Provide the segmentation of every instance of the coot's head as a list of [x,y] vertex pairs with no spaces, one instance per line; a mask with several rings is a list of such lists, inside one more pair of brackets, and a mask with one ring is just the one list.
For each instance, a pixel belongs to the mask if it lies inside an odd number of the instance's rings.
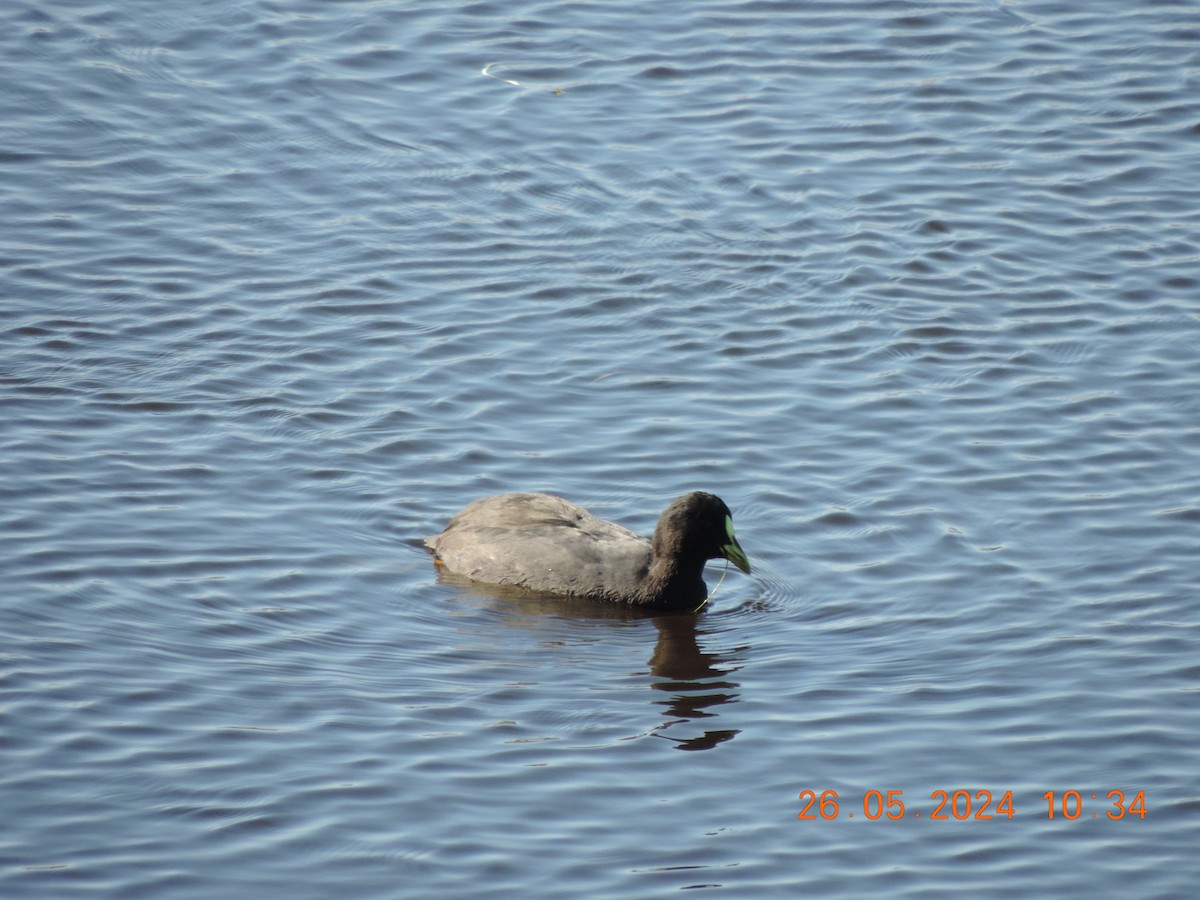
[[654,556],[699,561],[701,566],[706,559],[726,558],[743,572],[750,574],[750,564],[734,533],[731,512],[725,503],[717,496],[703,492],[693,492],[675,499],[660,516],[653,538]]

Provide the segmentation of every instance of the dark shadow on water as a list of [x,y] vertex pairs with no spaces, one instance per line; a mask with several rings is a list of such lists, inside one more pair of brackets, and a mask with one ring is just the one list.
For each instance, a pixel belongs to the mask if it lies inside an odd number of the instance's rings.
[[727,678],[740,667],[728,653],[706,652],[701,649],[697,629],[700,613],[667,613],[652,617],[658,636],[649,664],[652,674],[662,679],[652,684],[655,690],[666,692],[670,696],[664,701],[654,701],[666,708],[669,718],[656,734],[675,743],[678,750],[709,749],[736,736],[737,730],[705,730],[702,734],[687,738],[678,738],[664,732],[672,726],[692,720],[716,716],[718,706],[738,700],[737,683]]
[[648,662],[651,674],[656,677],[651,688],[666,695],[651,702],[663,708],[663,721],[652,729],[654,735],[670,741],[680,750],[707,750],[732,739],[740,732],[735,729],[706,729],[701,733],[683,737],[669,733],[701,720],[716,717],[720,706],[739,700],[739,684],[728,677],[740,668],[740,653],[746,648],[738,648],[737,653],[702,650],[700,639],[704,632],[698,628],[704,613],[678,612],[651,612],[631,607],[529,591],[517,587],[482,584],[439,570],[439,582],[460,588],[466,593],[494,599],[524,616],[554,616],[593,621],[606,620],[625,622],[649,620],[657,630],[657,638]]

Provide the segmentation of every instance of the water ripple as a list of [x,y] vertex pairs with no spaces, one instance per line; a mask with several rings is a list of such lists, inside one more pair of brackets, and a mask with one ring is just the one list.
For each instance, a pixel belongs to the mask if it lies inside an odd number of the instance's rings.
[[[1193,561],[1200,510],[1197,340],[1196,21],[1181,3],[859,4],[705,0],[687,11],[543,2],[412,9],[331,4],[120,7],[100,1],[57,10],[20,2],[0,14],[5,127],[0,322],[0,520],[7,599],[0,603],[1,803],[13,826],[0,851],[4,896],[243,897],[277,889],[322,898],[353,882],[358,895],[556,893],[603,897],[702,888],[757,894],[937,896],[967,873],[978,894],[1185,896],[1193,884],[1196,652]],[[522,488],[557,491],[646,534],[671,496],[702,487],[729,501],[756,575],[729,574],[701,615],[657,616],[488,591],[437,577],[419,538],[476,495]],[[899,790],[922,819],[798,821],[800,791],[834,789],[849,813],[869,790]],[[929,819],[935,790],[1014,790],[1018,813],[1010,823]],[[1110,822],[1099,805],[1111,788],[1146,794],[1148,817]],[[1042,794],[1081,791],[1081,820],[1048,819]]]

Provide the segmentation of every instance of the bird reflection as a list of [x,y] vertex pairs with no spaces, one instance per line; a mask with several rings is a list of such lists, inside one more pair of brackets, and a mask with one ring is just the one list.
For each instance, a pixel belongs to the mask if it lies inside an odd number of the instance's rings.
[[738,668],[728,654],[702,651],[699,645],[697,630],[698,614],[689,613],[656,615],[653,620],[658,632],[658,640],[649,661],[651,673],[663,679],[652,684],[655,690],[666,692],[669,698],[655,702],[665,708],[670,718],[658,729],[657,735],[675,742],[676,748],[683,750],[705,750],[732,739],[739,731],[730,729],[708,730],[692,737],[680,738],[666,732],[691,720],[717,716],[716,707],[736,700],[738,684],[726,677]]
[[649,619],[657,630],[657,640],[648,661],[650,674],[656,678],[650,687],[664,696],[652,700],[653,705],[662,709],[662,721],[649,730],[653,735],[671,741],[678,750],[707,750],[732,739],[740,732],[735,729],[695,729],[703,720],[716,718],[719,706],[738,700],[738,683],[728,677],[740,668],[739,659],[743,647],[730,651],[701,650],[698,627],[701,614],[686,612],[654,613],[625,606],[530,592],[516,587],[480,584],[446,572],[439,572],[439,581],[465,589],[467,593],[495,598],[516,607],[524,616],[556,615],[590,620],[605,619],[628,622]]

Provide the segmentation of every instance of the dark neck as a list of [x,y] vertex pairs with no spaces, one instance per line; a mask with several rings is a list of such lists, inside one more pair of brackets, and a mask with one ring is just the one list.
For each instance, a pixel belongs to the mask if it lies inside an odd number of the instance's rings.
[[704,560],[658,557],[653,560],[645,581],[638,604],[646,607],[668,609],[693,608],[701,603],[707,595],[707,589],[702,577]]

